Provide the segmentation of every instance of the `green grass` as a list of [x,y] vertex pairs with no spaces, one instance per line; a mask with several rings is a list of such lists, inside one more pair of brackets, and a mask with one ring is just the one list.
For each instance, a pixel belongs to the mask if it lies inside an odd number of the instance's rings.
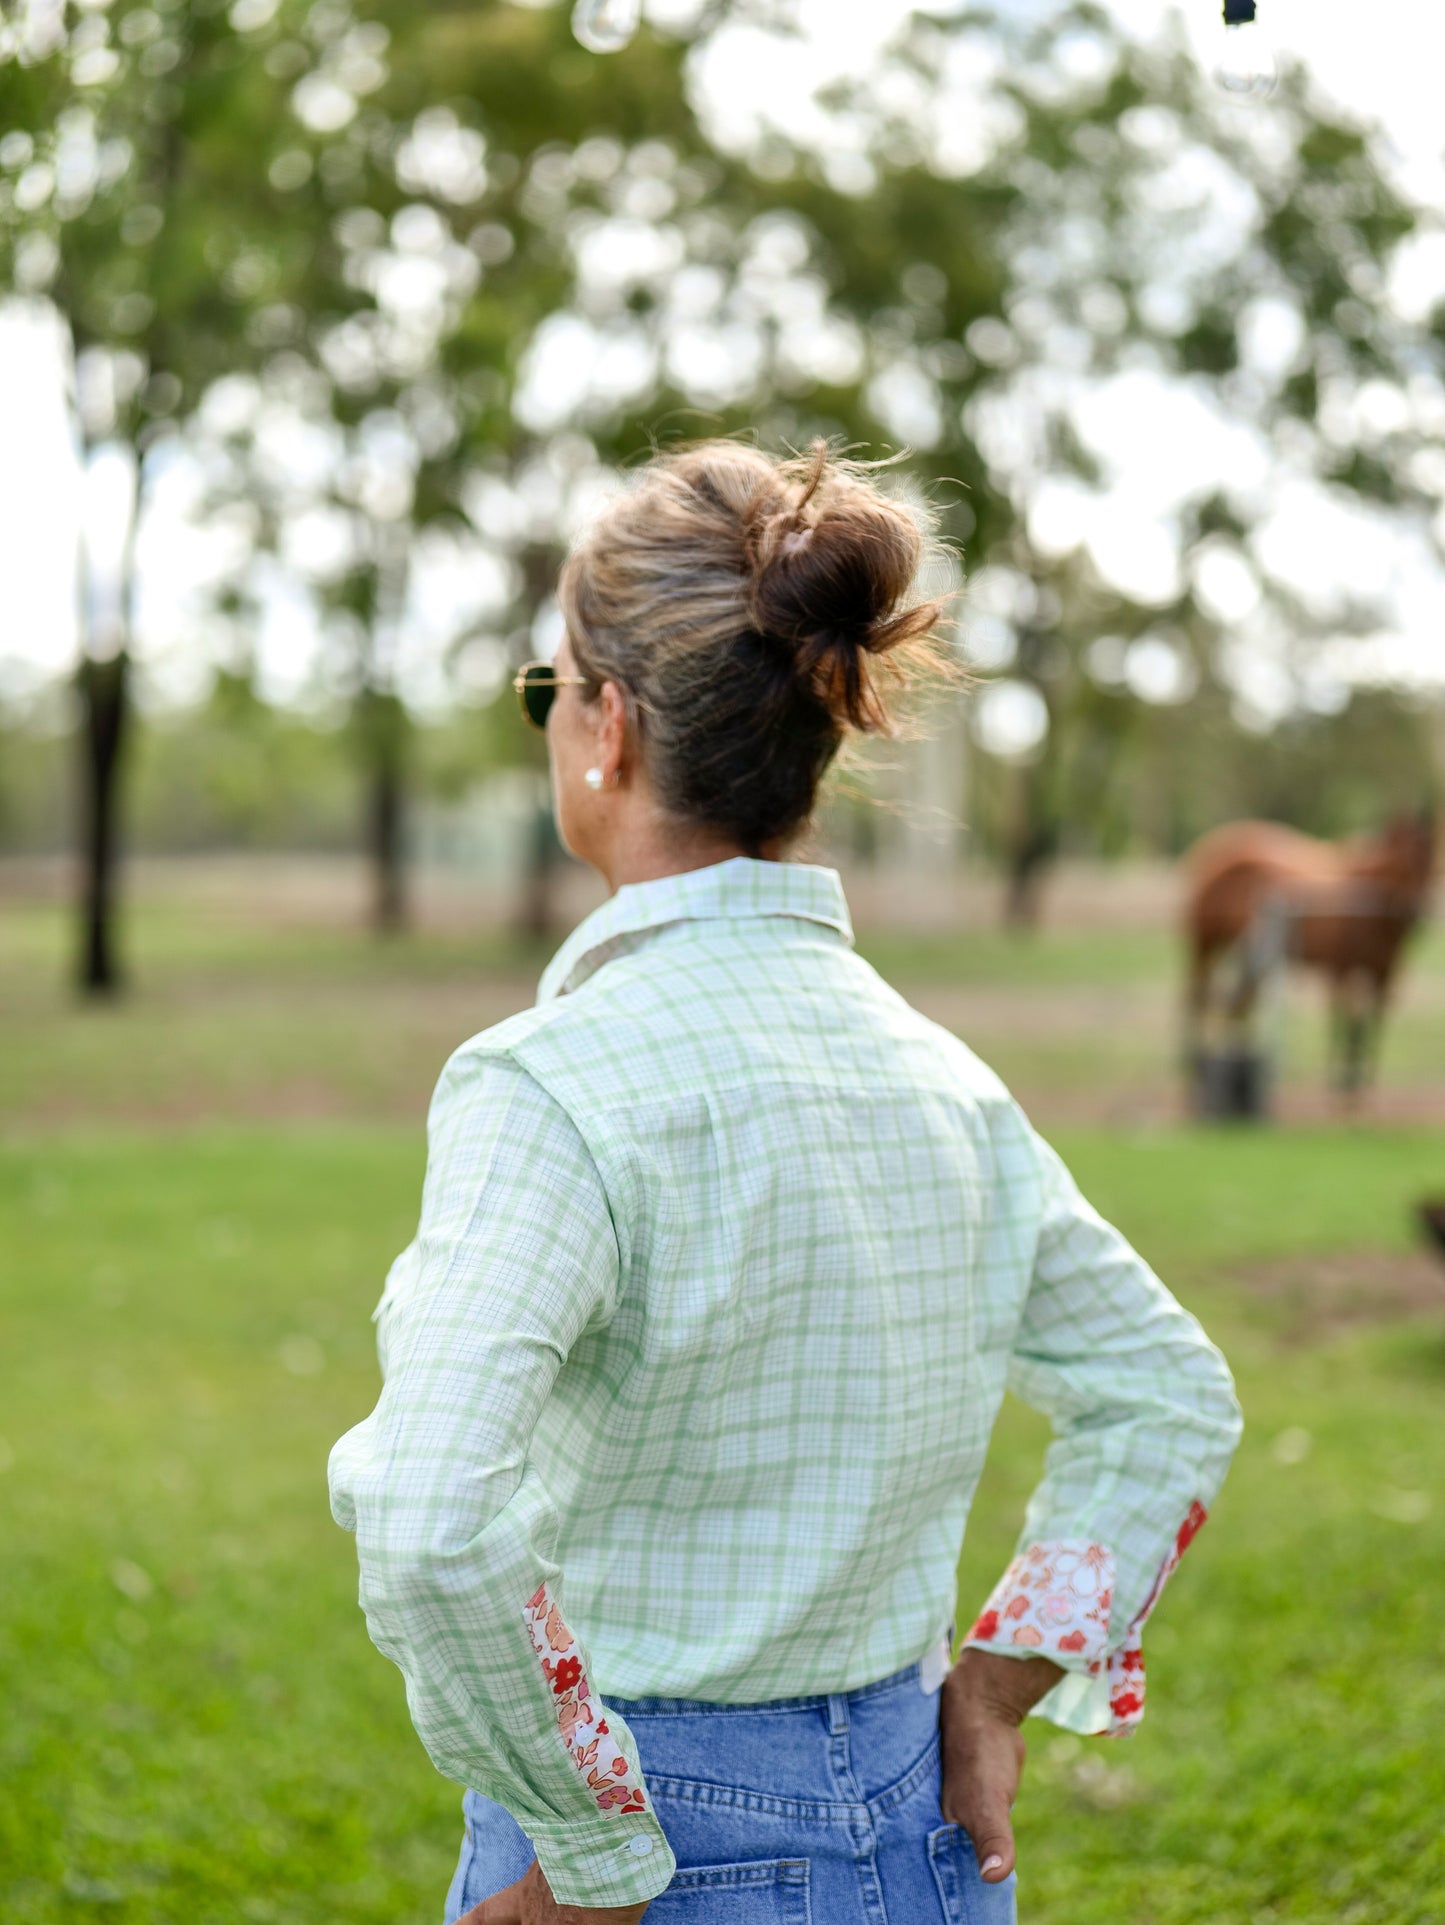
[[46,1127],[142,1120],[165,1124],[245,1117],[420,1117],[446,1054],[468,1035],[531,1001],[546,952],[485,932],[423,934],[380,943],[358,928],[269,922],[209,904],[186,913],[171,901],[143,901],[128,917],[124,949],[131,984],[121,1004],[82,1007],[71,988],[70,923],[50,904],[0,904],[0,1129],[19,1120]]
[[0,1916],[11,1922],[68,1918],[83,1900],[122,1920],[431,1919],[455,1802],[407,1741],[398,1677],[359,1639],[352,1546],[326,1516],[323,1467],[329,1442],[365,1409],[375,1376],[367,1317],[382,1254],[409,1235],[419,1169],[417,1142],[387,1133],[298,1138],[212,1134],[197,1140],[70,1143],[3,1157],[5,1435],[12,1461],[0,1491],[7,1558],[0,1660],[8,1700],[0,1737]]
[[911,985],[992,988],[1001,985],[1049,990],[1072,990],[1083,986],[1122,989],[1167,980],[1174,953],[1173,936],[1161,929],[1131,927],[1021,932],[986,926],[963,932],[912,933],[865,929],[858,937],[858,948],[883,974]]
[[[371,1406],[377,1384],[369,1316],[386,1266],[416,1217],[424,1095],[452,1043],[527,995],[537,958],[470,938],[426,938],[377,952],[346,931],[268,929],[147,909],[136,924],[140,993],[120,1010],[78,1013],[55,984],[61,931],[50,911],[0,914],[0,1742],[0,1922],[55,1925],[94,1915],[128,1925],[432,1925],[456,1854],[458,1791],[433,1773],[410,1731],[399,1676],[370,1647],[356,1606],[353,1548],[326,1513],[324,1463],[332,1440]],[[1052,1130],[1090,1196],[1125,1227],[1231,1354],[1250,1426],[1224,1496],[1149,1630],[1151,1714],[1132,1743],[1079,1742],[1035,1725],[1019,1821],[1022,1917],[1033,1925],[1244,1925],[1277,1920],[1412,1925],[1445,1920],[1445,1749],[1438,1609],[1445,1540],[1445,1313],[1305,1343],[1258,1280],[1271,1261],[1354,1250],[1405,1260],[1412,1198],[1445,1187],[1445,1134],[1423,1129],[1318,1127],[1295,1133],[1109,1130],[1092,1123]],[[1149,1070],[1133,1019],[1141,1001],[1167,1006],[1168,947],[1145,931],[1045,937],[1016,967],[1001,944],[874,943],[879,963],[920,998],[956,988],[999,1018],[1004,1049],[1036,1071],[1042,1108],[1123,1057]],[[966,1622],[1005,1560],[1045,1441],[1037,1418],[1006,1406],[963,1557],[959,1617]],[[1117,1018],[1076,1037],[1076,998],[1120,992]],[[1432,947],[1414,1032],[1429,1045],[1438,947]],[[1440,1079],[1445,1052],[1411,1065],[1423,1088]]]

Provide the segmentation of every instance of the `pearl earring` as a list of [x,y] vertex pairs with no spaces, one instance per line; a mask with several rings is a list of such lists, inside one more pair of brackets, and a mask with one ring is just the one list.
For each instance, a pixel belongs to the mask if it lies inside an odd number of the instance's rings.
[[604,785],[604,776],[601,768],[593,767],[585,772],[584,779],[588,787],[595,792],[600,791]]

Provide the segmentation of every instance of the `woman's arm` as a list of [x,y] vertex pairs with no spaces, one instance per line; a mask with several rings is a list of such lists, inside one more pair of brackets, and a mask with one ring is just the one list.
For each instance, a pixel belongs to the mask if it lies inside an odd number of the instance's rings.
[[528,1451],[532,1435],[562,1363],[583,1333],[611,1317],[618,1285],[619,1255],[607,1196],[585,1143],[561,1107],[507,1057],[468,1047],[451,1060],[439,1084],[429,1120],[429,1156],[420,1227],[406,1261],[395,1267],[379,1314],[386,1382],[375,1412],[336,1444],[330,1466],[333,1513],[357,1538],[363,1606],[373,1640],[404,1672],[412,1721],[437,1768],[508,1808],[531,1839],[552,1894],[564,1905],[621,1908],[651,1899],[668,1884],[675,1864],[644,1787],[630,1732],[606,1711],[591,1682],[587,1654],[566,1623],[555,1510]]
[[1014,1108],[1002,1122],[998,1143],[1000,1180],[1037,1185],[1038,1229],[1031,1284],[1015,1341],[1008,1382],[1018,1396],[1051,1417],[1055,1433],[1015,1557],[967,1637],[967,1645],[1007,1658],[1045,1657],[1067,1673],[1038,1703],[1038,1712],[1075,1731],[1118,1733],[1138,1725],[1145,1697],[1141,1628],[1221,1484],[1242,1427],[1229,1372],[1219,1353],[1121,1234],[1087,1205],[1058,1157]]

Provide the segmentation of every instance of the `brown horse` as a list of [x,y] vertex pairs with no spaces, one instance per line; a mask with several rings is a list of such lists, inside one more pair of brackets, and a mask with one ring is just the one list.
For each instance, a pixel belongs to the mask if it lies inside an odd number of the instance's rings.
[[1285,959],[1325,973],[1330,983],[1335,1083],[1340,1092],[1354,1096],[1372,1071],[1382,1022],[1406,939],[1426,911],[1437,863],[1434,818],[1427,812],[1396,818],[1380,834],[1332,845],[1275,823],[1250,821],[1228,824],[1202,837],[1185,856],[1188,891],[1185,933],[1191,956],[1187,1006],[1189,1061],[1194,1064],[1211,1008],[1215,966],[1228,955],[1238,970],[1222,1001],[1223,1014],[1241,1031],[1271,965]]

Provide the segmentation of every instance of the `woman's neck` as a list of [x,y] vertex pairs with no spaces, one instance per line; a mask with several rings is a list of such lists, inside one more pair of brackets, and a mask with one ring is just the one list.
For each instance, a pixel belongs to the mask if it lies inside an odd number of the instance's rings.
[[704,829],[689,832],[676,824],[651,816],[628,825],[629,833],[617,835],[609,848],[591,859],[613,894],[621,887],[687,873],[739,857],[751,856],[766,861],[782,861],[785,847],[780,841],[748,850],[734,838]]
[[610,893],[629,885],[685,874],[741,856],[776,862],[785,858],[789,842],[784,838],[750,849],[724,831],[681,821],[662,807],[649,785],[635,774],[622,788],[609,793],[610,807],[597,825],[592,846],[573,849],[604,879]]
[[631,846],[618,852],[605,864],[596,864],[612,893],[625,886],[687,873],[750,853],[731,839],[699,839],[687,843],[646,847]]

